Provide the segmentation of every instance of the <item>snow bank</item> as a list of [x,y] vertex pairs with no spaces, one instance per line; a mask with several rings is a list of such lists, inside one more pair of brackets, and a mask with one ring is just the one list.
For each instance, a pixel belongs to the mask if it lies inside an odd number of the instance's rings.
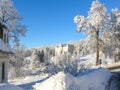
[[108,81],[111,76],[111,74],[109,70],[108,69],[100,68],[99,69],[95,69],[91,70],[88,72],[84,74],[79,76],[78,78],[77,76],[76,83],[79,87],[80,89],[81,90],[105,90],[105,88],[107,85]]
[[23,90],[23,89],[17,86],[10,84],[0,84],[0,90]]
[[42,83],[36,83],[33,87],[37,90],[105,90],[105,88],[109,79],[111,75],[110,71],[106,69],[100,68],[99,69],[95,69],[88,72],[84,74],[77,76],[79,77],[74,77],[71,75],[67,73],[66,75],[64,72],[60,72],[57,74],[51,77]]
[[[64,72],[60,72],[54,76],[52,76],[52,77],[48,79],[44,82],[42,84],[40,83],[36,83],[36,85],[32,86],[37,90],[64,90],[72,83],[73,79],[73,77],[69,74],[65,74]],[[67,82],[67,86],[66,84]]]

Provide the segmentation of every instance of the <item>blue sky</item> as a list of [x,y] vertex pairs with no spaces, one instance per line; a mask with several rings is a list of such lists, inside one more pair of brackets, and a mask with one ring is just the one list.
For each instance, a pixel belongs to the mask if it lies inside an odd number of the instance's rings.
[[[79,40],[85,38],[85,37],[83,34],[75,32],[76,26],[76,25],[73,20],[73,18],[77,15],[82,15],[87,16],[88,14],[88,12],[91,6],[92,1],[95,1],[93,0],[13,0],[15,7],[18,11],[21,16],[23,16],[23,22],[28,28],[28,30],[26,34],[26,37],[22,38],[21,37],[21,41],[27,48],[39,47],[43,45],[52,45],[66,42],[70,41]],[[120,11],[120,0],[100,0],[107,8],[109,12],[112,8],[118,8]]]

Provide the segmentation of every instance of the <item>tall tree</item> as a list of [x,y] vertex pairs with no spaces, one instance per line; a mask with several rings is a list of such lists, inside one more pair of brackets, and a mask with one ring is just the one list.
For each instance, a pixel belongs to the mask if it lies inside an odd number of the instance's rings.
[[83,16],[76,16],[74,17],[74,21],[77,25],[77,29],[76,30],[77,32],[81,32],[81,31],[87,35],[87,37],[92,41],[90,42],[94,42],[96,49],[96,65],[98,65],[99,55],[99,44],[100,38],[98,38],[102,35],[103,31],[108,30],[109,26],[108,28],[108,15],[106,13],[107,10],[106,7],[97,0],[95,1],[93,1],[89,12],[87,17],[86,18]]
[[19,15],[13,4],[14,3],[10,0],[0,0],[0,23],[5,25],[7,28],[9,32],[9,36],[13,42],[18,43],[19,41],[19,37],[20,35],[24,36],[27,29],[26,30],[26,26],[21,24],[20,22],[22,19],[21,15],[20,17]]
[[[112,10],[110,16],[111,20],[110,18],[111,26],[112,26],[108,35],[107,35],[111,41],[111,42],[115,44],[114,47],[115,45],[115,52],[116,50],[115,55],[116,53],[120,62],[120,13],[117,8],[113,9]],[[111,37],[112,37],[112,38],[111,39]]]
[[[115,36],[113,38],[115,40],[116,46],[117,48],[119,48],[119,50],[120,50],[120,14],[119,12],[118,9],[112,9],[112,11],[110,15],[111,15],[111,23],[112,23],[112,28],[111,28],[112,36]],[[111,34],[110,35],[111,35]],[[120,52],[120,51],[119,52]]]

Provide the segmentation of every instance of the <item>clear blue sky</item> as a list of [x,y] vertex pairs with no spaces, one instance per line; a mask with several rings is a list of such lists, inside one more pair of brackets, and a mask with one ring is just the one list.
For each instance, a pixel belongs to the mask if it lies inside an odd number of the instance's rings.
[[[21,41],[27,48],[39,47],[42,45],[49,45],[63,43],[65,42],[83,39],[85,37],[80,33],[76,33],[75,31],[76,27],[76,23],[75,25],[73,19],[76,15],[82,15],[87,16],[88,14],[88,12],[91,6],[92,1],[95,1],[93,0],[13,0],[15,6],[21,16],[23,16],[23,23],[28,26],[28,30],[26,34],[26,37],[22,38],[21,37]],[[108,10],[109,11],[113,8],[118,8],[120,11],[120,0],[100,0],[100,2],[104,3]]]

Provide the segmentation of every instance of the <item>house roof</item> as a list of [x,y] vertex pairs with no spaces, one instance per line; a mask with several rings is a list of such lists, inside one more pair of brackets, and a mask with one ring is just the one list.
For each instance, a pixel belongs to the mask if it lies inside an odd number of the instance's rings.
[[0,39],[0,52],[5,53],[12,54],[13,52],[12,48],[7,44],[4,43],[3,40]]

